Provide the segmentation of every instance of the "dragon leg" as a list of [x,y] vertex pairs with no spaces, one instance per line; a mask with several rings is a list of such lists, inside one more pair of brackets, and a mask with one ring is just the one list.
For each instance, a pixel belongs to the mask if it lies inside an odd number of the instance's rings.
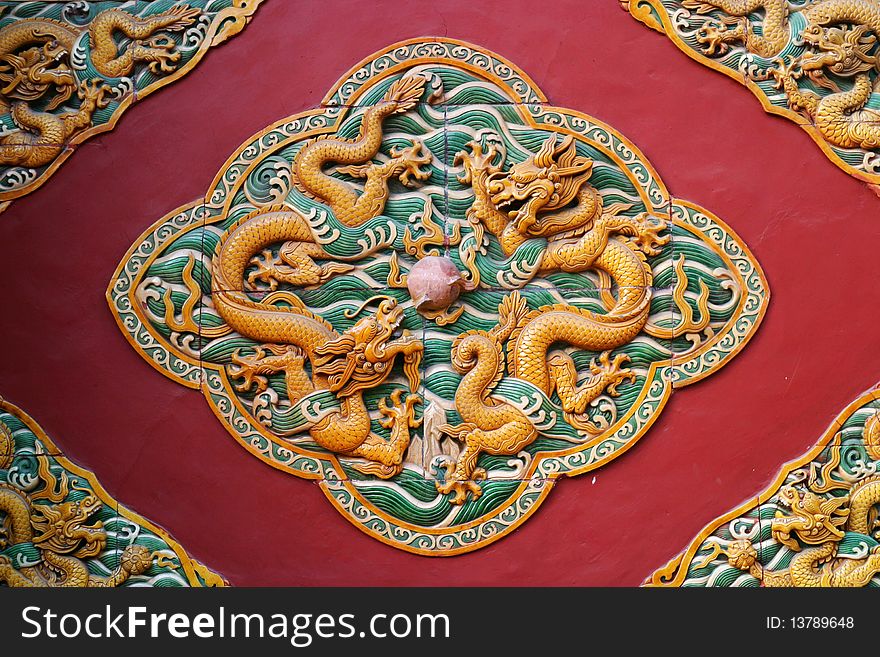
[[[229,366],[230,379],[243,379],[242,383],[236,385],[236,390],[245,391],[255,387],[258,393],[266,390],[268,386],[268,379],[266,375],[284,371],[288,398],[293,404],[305,395],[313,391],[314,387],[307,374],[304,367],[305,356],[302,350],[293,345],[267,345],[256,348],[254,356],[242,356],[238,351],[231,356],[233,364]],[[272,355],[266,355],[268,350]]]
[[471,423],[441,426],[439,430],[464,444],[464,448],[457,461],[445,463],[446,473],[445,481],[436,483],[437,490],[442,494],[454,493],[451,503],[457,505],[464,503],[469,492],[475,500],[483,493],[478,482],[486,479],[487,474],[485,470],[476,466],[480,453],[504,455],[515,454],[534,441],[537,436],[537,431],[524,415],[493,429],[484,430]]
[[321,284],[336,275],[353,271],[354,266],[331,261],[319,266],[314,259],[328,256],[319,245],[309,242],[288,241],[283,244],[277,257],[269,250],[264,250],[261,255],[252,258],[250,262],[258,268],[249,273],[247,279],[252,287],[257,280],[268,284],[271,290],[275,290],[281,282],[300,287]]
[[364,458],[370,463],[353,465],[358,471],[385,479],[395,476],[402,470],[403,457],[410,442],[409,429],[417,427],[422,422],[415,417],[414,407],[419,401],[418,397],[410,395],[403,401],[401,401],[402,390],[396,388],[391,395],[391,407],[384,398],[378,403],[378,408],[383,417],[379,422],[382,426],[391,430],[391,440],[387,441],[371,432],[363,443],[346,454]]
[[710,55],[724,55],[729,49],[729,44],[738,43],[746,43],[748,36],[749,21],[745,17],[723,18],[720,25],[706,24],[697,31],[697,40],[701,45],[705,54]]
[[363,192],[355,204],[359,208],[368,208],[373,217],[380,214],[388,197],[388,184],[391,179],[397,177],[406,187],[412,187],[419,181],[426,181],[430,176],[431,171],[420,168],[429,165],[432,160],[432,154],[423,152],[423,144],[417,140],[413,140],[410,146],[402,149],[392,148],[390,152],[391,158],[385,162],[360,164],[338,167],[338,171],[355,177],[365,179]]
[[597,362],[594,358],[590,365],[591,377],[578,387],[577,380],[578,373],[572,358],[563,352],[557,351],[549,355],[548,362],[551,380],[551,386],[556,388],[567,420],[573,425],[579,428],[588,428],[589,417],[585,417],[585,411],[588,404],[594,400],[606,390],[614,397],[618,394],[616,387],[625,380],[633,382],[636,374],[620,366],[629,360],[628,356],[620,354],[611,359],[609,351],[601,352]]
[[175,41],[169,37],[162,35],[148,40],[145,45],[138,43],[129,47],[125,54],[133,62],[148,62],[148,67],[152,73],[159,75],[173,72],[181,58],[181,53],[172,51],[176,45]]
[[[100,13],[92,22],[89,28],[93,63],[98,71],[109,77],[121,77],[130,74],[137,63],[142,61],[149,62],[150,71],[157,74],[171,72],[182,55],[172,51],[176,44],[170,37],[155,37],[146,42],[141,41],[153,36],[159,30],[174,32],[183,30],[196,21],[202,10],[181,4],[161,13],[146,17],[137,17],[118,9],[111,9]],[[122,53],[118,53],[114,34],[117,30],[134,41]]]

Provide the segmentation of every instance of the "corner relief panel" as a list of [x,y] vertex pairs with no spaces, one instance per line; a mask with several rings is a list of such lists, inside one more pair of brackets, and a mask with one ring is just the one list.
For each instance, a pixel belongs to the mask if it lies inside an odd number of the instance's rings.
[[187,555],[183,548],[163,531],[145,519],[119,505],[101,486],[93,474],[79,467],[60,454],[57,447],[31,417],[11,404],[0,399],[0,586],[25,587],[91,587],[146,586],[163,587],[224,586],[224,580]]
[[880,96],[875,91],[880,70],[880,4],[874,0],[621,0],[621,6],[649,27],[666,34],[687,56],[742,83],[754,93],[768,113],[787,117],[805,129],[832,161],[852,176],[875,185],[880,183]]
[[262,0],[217,0],[97,2],[80,0],[68,2],[0,2],[0,195],[1,211],[13,200],[31,192],[44,184],[73,152],[76,146],[94,135],[111,130],[129,105],[190,72],[210,49],[242,31]]
[[330,90],[320,108],[284,119],[249,139],[226,163],[205,196],[157,221],[125,255],[106,292],[111,308],[130,343],[154,368],[183,385],[201,389],[218,418],[245,449],[276,469],[316,481],[335,507],[362,531],[394,547],[425,555],[452,555],[480,548],[506,535],[537,509],[559,476],[586,473],[620,456],[647,432],[672,392],[717,371],[742,348],[758,327],[770,297],[765,278],[745,245],[719,218],[691,203],[673,198],[639,150],[612,128],[580,112],[550,106],[526,74],[499,55],[447,38],[397,43],[359,63]]
[[714,587],[739,586],[795,587],[880,587],[880,391],[874,390],[862,396],[844,410],[812,450],[801,458],[784,466],[774,482],[755,499],[709,524],[684,552],[652,575],[645,584],[656,586]]

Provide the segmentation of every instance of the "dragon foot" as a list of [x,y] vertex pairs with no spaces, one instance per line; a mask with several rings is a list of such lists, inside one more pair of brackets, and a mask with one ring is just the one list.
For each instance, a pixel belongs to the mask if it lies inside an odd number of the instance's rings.
[[635,382],[635,374],[621,366],[629,360],[629,356],[620,353],[612,359],[609,351],[602,352],[597,359],[593,359],[590,365],[591,377],[581,385],[577,385],[577,370],[571,357],[560,351],[552,353],[548,359],[548,366],[567,420],[578,428],[591,430],[594,426],[585,413],[587,405],[594,400],[605,391],[612,396],[618,396],[617,386],[624,381]]
[[395,476],[401,472],[403,457],[410,443],[409,429],[418,427],[422,420],[415,417],[415,406],[421,401],[419,397],[410,394],[402,400],[403,390],[395,389],[390,396],[390,406],[387,398],[380,399],[378,409],[383,416],[379,421],[379,425],[391,430],[390,440],[387,441],[371,432],[361,445],[350,451],[347,455],[365,458],[369,462],[354,464],[354,468],[362,473],[385,479]]
[[774,87],[777,89],[783,89],[786,79],[795,80],[803,76],[803,72],[800,68],[799,59],[794,59],[787,62],[785,58],[781,58],[775,61],[776,66],[768,70],[767,74],[775,80]]
[[[430,170],[422,170],[421,167],[430,165],[433,159],[431,153],[423,153],[423,144],[417,140],[413,140],[411,147],[401,148],[391,148],[390,153],[392,158],[389,163],[392,167],[392,175],[396,175],[402,184],[408,187],[414,187],[417,181],[422,182],[428,179],[431,174]],[[413,182],[410,177],[415,178]]]
[[348,273],[355,268],[351,265],[334,262],[328,262],[319,266],[307,251],[315,249],[313,244],[298,242],[288,242],[282,246],[277,257],[269,250],[264,250],[261,255],[255,256],[249,262],[257,268],[248,274],[247,281],[251,289],[256,289],[255,283],[259,281],[268,285],[271,291],[275,291],[281,283],[302,287],[318,285],[338,274]]
[[493,164],[500,151],[495,144],[490,143],[485,151],[480,141],[470,141],[467,145],[471,150],[470,154],[466,151],[459,151],[454,158],[453,165],[463,167],[463,172],[458,178],[459,182],[470,185],[473,181],[473,173],[488,175],[501,171],[501,163]]
[[[268,386],[268,379],[265,375],[283,371],[287,373],[289,379],[292,372],[304,372],[304,364],[305,356],[302,350],[293,345],[265,345],[256,348],[254,355],[250,356],[242,356],[237,350],[231,357],[232,363],[229,367],[229,374],[231,379],[243,379],[242,383],[234,385],[237,391],[244,392],[255,388],[257,393],[265,391]],[[267,355],[268,350],[273,355]]]
[[486,470],[476,466],[477,458],[485,442],[485,433],[476,425],[469,422],[456,425],[441,425],[440,431],[458,441],[464,443],[465,447],[457,461],[450,460],[441,464],[446,471],[445,482],[438,481],[435,485],[438,492],[445,495],[450,493],[454,494],[450,502],[455,505],[464,504],[469,493],[474,500],[482,496],[482,489],[478,482],[485,480],[487,476]]
[[453,493],[450,503],[454,505],[462,505],[467,499],[469,493],[474,500],[479,498],[483,492],[479,482],[485,480],[487,476],[485,469],[481,468],[475,468],[472,473],[470,479],[462,479],[458,473],[456,461],[451,460],[442,464],[446,471],[445,482],[436,482],[436,488],[441,495]]
[[733,20],[728,20],[719,25],[706,24],[697,31],[696,38],[701,45],[704,53],[710,56],[722,56],[728,52],[732,43],[745,43],[748,26],[748,19],[741,18]]
[[134,41],[129,51],[133,60],[149,62],[148,67],[150,71],[157,75],[166,74],[174,71],[181,58],[181,53],[173,51],[177,44],[174,40],[165,35],[159,35],[144,41],[140,40]]
[[162,50],[169,52],[175,48],[176,42],[171,38],[166,35],[160,35],[150,38],[147,42],[147,44],[151,49]]
[[403,401],[401,398],[404,391],[401,389],[395,389],[390,396],[391,405],[389,407],[387,398],[381,399],[378,404],[378,409],[383,417],[379,420],[379,424],[383,427],[389,429],[394,429],[396,425],[405,425],[406,428],[415,428],[419,426],[421,421],[415,417],[415,406],[419,404],[421,400],[417,395],[408,395]]
[[84,103],[94,101],[97,108],[105,108],[109,103],[109,99],[105,99],[105,94],[109,91],[109,87],[103,84],[102,78],[94,78],[90,80],[83,80],[80,84],[78,91],[78,96]]

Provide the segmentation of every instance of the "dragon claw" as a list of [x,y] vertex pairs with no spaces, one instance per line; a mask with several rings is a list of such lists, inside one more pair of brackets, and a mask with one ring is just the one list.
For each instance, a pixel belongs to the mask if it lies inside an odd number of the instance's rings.
[[176,45],[175,41],[166,35],[159,35],[148,40],[148,45],[153,48],[169,51],[173,49]]
[[500,151],[495,144],[489,143],[485,151],[481,142],[473,140],[465,144],[470,148],[470,152],[460,151],[455,154],[452,165],[463,167],[463,172],[458,178],[459,182],[466,184],[471,183],[475,172],[488,175],[500,171],[500,165],[493,164]]
[[634,242],[646,255],[653,256],[659,255],[664,245],[668,244],[671,238],[669,235],[660,235],[660,232],[666,229],[666,222],[661,220],[657,223],[651,222],[648,214],[643,214],[635,218],[636,224],[636,236]]
[[786,78],[797,79],[803,76],[803,72],[799,66],[799,59],[794,59],[789,62],[784,58],[776,59],[775,67],[768,70],[768,75],[775,80],[774,84],[774,88],[779,89],[783,89]]
[[711,56],[723,56],[730,50],[730,43],[743,41],[748,29],[748,20],[744,18],[738,18],[717,24],[706,24],[699,29],[696,34],[697,41],[702,47],[704,54]]
[[249,273],[247,277],[247,282],[252,289],[256,289],[255,283],[259,280],[269,285],[270,290],[274,291],[278,286],[278,281],[276,277],[278,263],[270,250],[263,250],[261,256],[255,256],[251,258],[250,264],[255,265],[257,269]]
[[701,44],[703,52],[707,55],[724,55],[729,48],[728,44],[724,41],[723,36],[727,28],[711,25],[705,25],[697,31],[696,37],[697,41]]
[[418,182],[422,182],[430,178],[431,170],[422,170],[421,166],[429,166],[433,159],[431,153],[423,153],[423,144],[417,140],[413,140],[410,147],[404,148],[390,148],[390,154],[395,167],[395,171],[399,170],[398,178],[402,184],[408,187],[412,187]]
[[397,423],[404,423],[410,428],[418,427],[421,423],[421,419],[416,419],[415,414],[415,406],[421,402],[420,397],[413,395],[408,395],[404,400],[402,397],[404,391],[398,388],[393,391],[389,398],[381,398],[376,406],[383,417],[378,420],[379,424],[386,429],[390,429]]
[[630,357],[625,354],[618,354],[612,359],[609,351],[605,351],[600,354],[598,362],[594,359],[590,365],[591,373],[597,376],[601,376],[605,382],[605,388],[608,394],[612,396],[619,396],[617,386],[626,380],[633,384],[636,379],[636,375],[630,370],[621,366],[630,361]]
[[449,500],[451,504],[458,506],[464,503],[467,499],[469,493],[474,501],[478,499],[483,493],[482,489],[478,482],[483,481],[487,478],[487,474],[484,468],[474,468],[471,480],[462,480],[456,471],[456,462],[453,460],[449,460],[441,464],[446,471],[445,482],[436,481],[436,488],[439,493],[443,495],[452,493],[453,497]]
[[98,108],[104,108],[109,104],[109,100],[105,99],[105,93],[109,90],[101,78],[93,78],[89,80],[84,80],[80,83],[79,92],[80,98],[84,101],[95,101]]
[[266,357],[265,349],[257,348],[253,356],[242,356],[237,350],[231,357],[233,364],[229,366],[230,376],[234,379],[243,379],[242,383],[235,386],[238,391],[245,392],[256,386],[256,393],[264,392],[268,386],[268,381],[267,377],[256,374],[260,362]]

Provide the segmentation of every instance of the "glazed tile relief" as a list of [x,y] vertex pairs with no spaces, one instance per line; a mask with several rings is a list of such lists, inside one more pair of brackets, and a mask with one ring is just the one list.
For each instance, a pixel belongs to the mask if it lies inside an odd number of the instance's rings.
[[394,547],[425,555],[454,555],[484,546],[508,534],[538,508],[559,476],[590,472],[626,452],[647,432],[672,392],[715,372],[741,349],[759,326],[770,296],[764,276],[748,249],[718,217],[688,202],[673,198],[637,148],[612,128],[580,112],[551,106],[525,73],[494,53],[451,39],[422,39],[395,44],[355,65],[329,92],[320,108],[281,120],[253,137],[229,158],[205,196],[160,218],[127,252],[107,290],[108,301],[122,331],[150,365],[182,385],[201,389],[218,418],[243,447],[269,465],[296,476],[315,479],[336,508],[362,531]]
[[92,136],[112,129],[122,113],[134,102],[188,73],[212,46],[218,45],[243,30],[262,0],[217,0],[98,2],[79,0],[68,2],[0,2],[0,202],[4,210],[9,201],[29,193],[44,184],[79,144]]
[[874,390],[862,396],[844,410],[811,452],[784,467],[773,483],[756,498],[711,523],[696,537],[687,550],[652,575],[645,584],[656,586],[690,586],[845,587],[880,586],[880,392]]
[[0,399],[0,586],[25,587],[100,587],[135,586],[177,587],[226,585],[224,580],[187,555],[183,548],[163,531],[145,519],[121,506],[106,493],[92,473],[80,468],[63,456],[35,421],[15,406]]
[[690,57],[741,82],[757,96],[767,112],[787,117],[805,129],[832,161],[852,176],[875,185],[880,183],[880,96],[875,90],[880,70],[880,2],[871,0],[621,0],[621,6],[646,25],[665,34]]

